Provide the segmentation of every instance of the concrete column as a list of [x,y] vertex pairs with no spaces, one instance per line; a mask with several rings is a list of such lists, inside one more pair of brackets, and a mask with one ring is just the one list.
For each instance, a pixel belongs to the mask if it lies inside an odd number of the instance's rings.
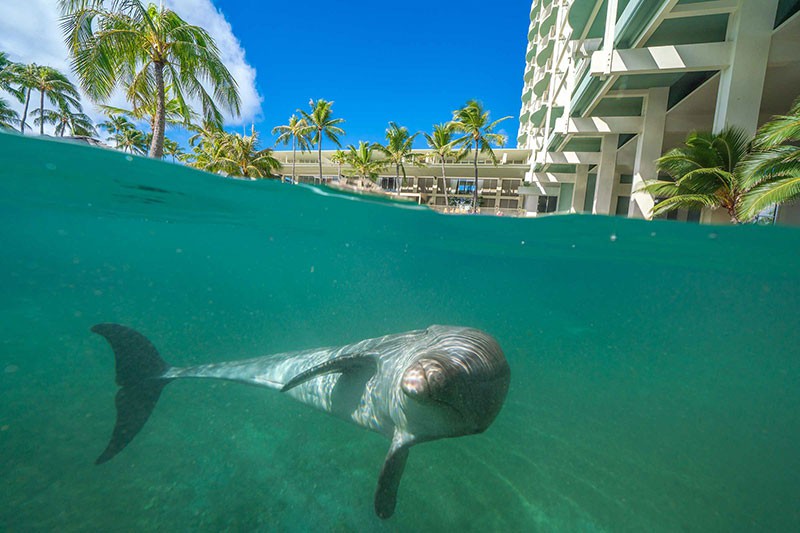
[[644,180],[654,180],[658,177],[655,160],[661,157],[666,117],[669,89],[668,87],[650,89],[645,99],[643,110],[643,124],[642,131],[638,137],[634,164],[631,200],[628,214],[629,218],[641,218],[650,219],[654,201],[653,197],[649,194],[644,192],[637,192],[644,184]]
[[575,182],[571,207],[569,212],[576,213],[580,213],[584,212],[584,205],[586,193],[589,165],[577,165],[576,169]]
[[612,206],[611,204],[615,182],[616,158],[619,139],[619,134],[611,134],[602,136],[601,149],[601,158],[597,173],[597,180],[592,211],[593,214],[611,214]]
[[757,129],[759,112],[761,103],[773,28],[779,0],[740,0],[738,9],[731,17],[728,28],[727,41],[732,43],[731,63],[729,67],[721,71],[720,84],[718,94],[713,128],[714,132],[719,132],[729,126],[733,126],[744,129],[749,135],[754,135]]

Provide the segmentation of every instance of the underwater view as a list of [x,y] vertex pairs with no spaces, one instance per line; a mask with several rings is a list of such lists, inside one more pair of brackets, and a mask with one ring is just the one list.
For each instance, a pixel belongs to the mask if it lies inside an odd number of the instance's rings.
[[[0,292],[0,455],[1,531],[175,530],[228,531],[791,531],[800,529],[800,312],[800,229],[750,226],[727,227],[578,215],[532,219],[441,215],[416,205],[348,195],[322,187],[229,179],[116,151],[0,133]],[[98,323],[120,323],[146,335],[170,365],[191,366],[350,343],[436,325],[465,326],[486,331],[501,345],[512,374],[504,406],[485,433],[421,443],[411,449],[392,518],[381,520],[372,508],[375,489],[390,440],[310,407],[278,391],[217,380],[179,380],[164,389],[150,418],[133,441],[110,461],[95,465],[115,426],[115,356],[103,337],[90,331]]]

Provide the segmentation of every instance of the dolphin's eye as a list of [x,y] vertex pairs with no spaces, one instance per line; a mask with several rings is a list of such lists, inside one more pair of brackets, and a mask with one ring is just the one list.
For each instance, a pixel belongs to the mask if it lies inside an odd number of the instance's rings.
[[411,366],[404,372],[401,386],[404,393],[411,397],[421,399],[427,396],[428,392],[428,385],[424,367],[418,362]]
[[440,396],[442,391],[446,385],[447,378],[445,369],[441,363],[432,359],[421,359],[406,369],[402,381],[402,389],[404,393],[420,401],[431,400],[435,400]]

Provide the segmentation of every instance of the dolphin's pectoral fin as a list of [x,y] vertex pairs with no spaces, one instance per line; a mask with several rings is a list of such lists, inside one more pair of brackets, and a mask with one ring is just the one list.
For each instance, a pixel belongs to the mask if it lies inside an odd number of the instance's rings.
[[348,355],[341,356],[306,370],[297,375],[290,380],[281,388],[281,392],[285,392],[306,382],[319,376],[332,373],[339,373],[346,374],[356,372],[363,372],[367,370],[371,370],[373,374],[377,369],[377,360],[375,354],[363,353]]
[[374,499],[374,506],[377,516],[383,520],[391,517],[395,509],[398,490],[410,449],[413,444],[411,440],[396,432],[380,473]]

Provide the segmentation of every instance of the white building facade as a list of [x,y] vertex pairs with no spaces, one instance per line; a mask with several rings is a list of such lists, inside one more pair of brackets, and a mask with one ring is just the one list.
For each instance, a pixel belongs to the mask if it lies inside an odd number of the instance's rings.
[[[517,148],[532,150],[530,167],[519,190],[521,206],[528,216],[555,211],[619,215],[650,219],[654,198],[637,190],[643,181],[658,178],[654,161],[666,151],[681,144],[691,131],[720,131],[728,126],[736,126],[752,134],[774,115],[786,113],[800,90],[800,0],[533,0],[531,10]],[[727,213],[708,209],[701,212],[676,212],[669,217],[713,223],[727,223]],[[800,223],[800,207],[790,206],[778,210],[778,222]]]

